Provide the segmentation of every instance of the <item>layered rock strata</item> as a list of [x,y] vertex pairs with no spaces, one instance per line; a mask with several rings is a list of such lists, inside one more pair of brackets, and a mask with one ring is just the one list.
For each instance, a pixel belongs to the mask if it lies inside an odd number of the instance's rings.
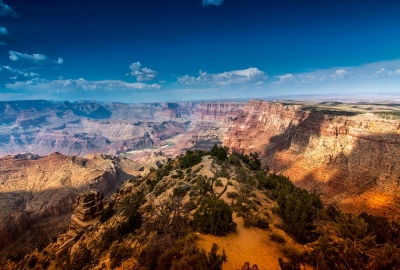
[[326,203],[332,203],[347,211],[356,212],[367,211],[377,214],[400,219],[400,168],[398,164],[400,153],[400,121],[384,119],[371,113],[361,114],[343,111],[323,111],[303,109],[303,105],[286,105],[279,103],[252,100],[246,106],[243,113],[231,124],[224,141],[225,145],[236,151],[248,153],[254,151],[261,153],[265,161],[269,165],[270,169],[288,176],[298,185],[321,194]]

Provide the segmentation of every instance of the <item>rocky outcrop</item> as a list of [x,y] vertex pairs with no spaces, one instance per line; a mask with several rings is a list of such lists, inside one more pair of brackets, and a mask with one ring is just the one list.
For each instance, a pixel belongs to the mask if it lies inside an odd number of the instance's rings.
[[[7,156],[0,159],[0,243],[0,258],[10,255],[17,256],[11,252],[16,249],[26,253],[34,248],[48,243],[56,236],[66,229],[74,207],[75,197],[82,191],[90,189],[99,192],[82,198],[84,205],[83,210],[85,219],[98,215],[101,207],[98,201],[99,193],[104,194],[105,198],[109,197],[127,179],[131,178],[139,173],[140,165],[127,159],[104,155],[93,155],[82,158],[62,155],[57,153],[44,157],[39,157],[32,155]],[[88,204],[90,210],[87,214]],[[82,202],[78,201],[78,206]]]
[[73,205],[74,209],[75,209],[74,214],[79,220],[84,221],[88,221],[93,219],[97,217],[101,214],[101,210],[103,209],[103,205],[98,191],[88,191],[90,192],[86,192],[79,194],[75,200],[75,204]]
[[79,194],[76,198],[73,207],[75,209],[73,214],[69,225],[69,229],[77,234],[83,232],[85,228],[92,225],[97,222],[97,219],[100,215],[103,208],[103,203],[100,195],[98,191],[94,190],[90,190]]
[[303,109],[302,105],[286,105],[279,103],[252,100],[246,106],[243,113],[231,125],[224,141],[225,145],[236,151],[248,153],[254,151],[261,153],[271,169],[289,176],[296,184],[321,194],[326,203],[333,203],[348,211],[359,212],[367,210],[373,213],[400,219],[400,211],[398,207],[400,203],[400,169],[397,165],[400,154],[400,121],[383,119],[371,113],[363,114],[341,111],[324,111]]

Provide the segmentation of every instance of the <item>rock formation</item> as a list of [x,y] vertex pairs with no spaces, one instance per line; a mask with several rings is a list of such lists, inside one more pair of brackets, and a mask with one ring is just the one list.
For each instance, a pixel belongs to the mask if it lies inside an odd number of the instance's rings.
[[236,151],[248,153],[254,151],[261,153],[271,169],[288,176],[298,185],[322,194],[325,202],[334,204],[347,211],[359,212],[368,210],[372,213],[399,219],[400,188],[399,183],[400,168],[397,166],[400,155],[400,120],[388,120],[371,113],[360,114],[353,112],[304,109],[304,105],[287,105],[279,103],[252,100],[246,106],[243,113],[231,125],[224,141],[225,145]]
[[[79,194],[75,200],[75,202],[73,206],[75,210],[72,216],[71,220],[77,223],[81,224],[84,222],[90,221],[96,218],[100,215],[103,208],[103,204],[98,191],[93,190]],[[70,226],[71,228],[71,223]]]
[[[104,194],[107,199],[126,179],[130,179],[139,173],[138,171],[141,166],[134,162],[126,159],[103,155],[92,155],[85,158],[66,156],[55,153],[49,156],[41,157],[30,155],[7,156],[0,159],[0,247],[0,258],[10,255],[15,257],[19,254],[12,254],[13,250],[29,251],[33,248],[46,244],[68,227],[68,223],[74,208],[75,197],[82,191],[92,189]],[[84,218],[98,215],[101,205],[96,198],[98,193],[84,197],[77,197],[84,201],[84,209],[78,208],[78,213],[84,212]],[[90,204],[89,213],[86,212]]]
[[[234,119],[243,107],[243,103],[224,102],[198,103],[185,102],[179,103],[125,104],[119,103],[103,104],[92,102],[54,102],[38,100],[40,101],[22,101],[0,102],[0,123],[3,127],[0,131],[0,156],[24,153],[28,152],[41,155],[46,155],[56,152],[69,155],[83,156],[90,153],[116,154],[127,151],[161,146],[165,144],[165,140],[194,128],[196,132],[203,131],[214,139],[221,140],[218,136],[227,130],[223,129],[215,133],[215,128],[220,128],[222,124],[226,124]],[[197,126],[197,122],[205,122],[209,124]]]

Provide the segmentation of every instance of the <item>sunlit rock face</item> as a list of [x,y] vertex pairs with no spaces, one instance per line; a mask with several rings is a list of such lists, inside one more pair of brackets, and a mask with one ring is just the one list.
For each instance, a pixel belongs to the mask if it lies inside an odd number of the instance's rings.
[[11,255],[13,250],[28,251],[34,247],[38,247],[42,244],[47,244],[56,236],[66,229],[73,210],[73,206],[76,197],[80,191],[91,189],[98,191],[107,197],[120,187],[123,181],[136,175],[140,166],[132,161],[123,158],[101,155],[92,155],[85,158],[66,156],[57,153],[48,156],[40,157],[33,155],[27,155],[7,156],[0,159],[0,240],[2,244],[0,248],[0,257]]
[[223,144],[234,150],[247,153],[254,151],[260,152],[271,169],[288,176],[298,185],[321,194],[324,202],[336,204],[345,210],[355,212],[369,211],[373,213],[391,217],[400,218],[400,211],[398,207],[400,202],[400,168],[398,164],[400,153],[400,120],[385,120],[371,113],[351,115],[346,112],[342,113],[310,110],[305,110],[299,105],[290,105],[252,100],[246,106],[244,111],[230,127]]

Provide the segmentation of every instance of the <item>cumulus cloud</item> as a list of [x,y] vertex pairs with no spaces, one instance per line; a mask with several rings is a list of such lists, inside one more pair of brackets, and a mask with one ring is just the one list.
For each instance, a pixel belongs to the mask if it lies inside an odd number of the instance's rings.
[[6,4],[3,3],[3,0],[0,0],[0,16],[6,16],[15,17],[19,17],[19,15],[12,9]]
[[224,0],[202,0],[202,5],[205,6],[214,5],[219,6],[223,4]]
[[132,63],[129,67],[131,71],[129,74],[135,77],[137,77],[136,78],[138,82],[149,81],[154,80],[158,75],[159,74],[155,71],[151,69],[144,67],[145,68],[141,68],[141,63],[139,62],[135,62],[137,63]]
[[42,83],[48,82],[47,80],[38,78],[34,78],[34,79],[29,80],[25,83],[28,85],[36,85]]
[[256,68],[249,68],[244,70],[237,70],[214,74],[209,74],[200,70],[199,72],[199,76],[195,77],[187,75],[179,77],[177,77],[179,83],[187,85],[215,84],[222,85],[239,84],[252,83],[256,83],[264,80],[268,78],[267,77],[264,72]]
[[384,68],[380,68],[380,70],[376,71],[373,75],[372,77],[383,77],[387,76],[400,75],[400,69],[392,70],[388,70]]
[[337,69],[333,75],[330,76],[335,80],[336,79],[341,79],[348,75],[350,73],[344,69]]
[[50,63],[61,64],[65,61],[61,58],[56,59],[58,60],[52,60],[50,59],[46,56],[42,54],[33,54],[31,55],[17,52],[13,51],[9,51],[9,59],[13,61],[39,65],[49,64]]
[[27,72],[18,70],[9,66],[3,66],[1,67],[0,68],[0,79],[3,83],[6,82],[20,80],[25,80],[31,78],[39,77],[40,75],[36,73],[32,72]]
[[15,43],[15,40],[11,37],[6,28],[2,27],[0,27],[0,45],[5,45]]
[[296,77],[294,75],[290,74],[285,74],[287,75],[278,76],[274,76],[280,80],[278,81],[273,82],[273,84],[282,84],[290,82],[293,82],[294,81]]

